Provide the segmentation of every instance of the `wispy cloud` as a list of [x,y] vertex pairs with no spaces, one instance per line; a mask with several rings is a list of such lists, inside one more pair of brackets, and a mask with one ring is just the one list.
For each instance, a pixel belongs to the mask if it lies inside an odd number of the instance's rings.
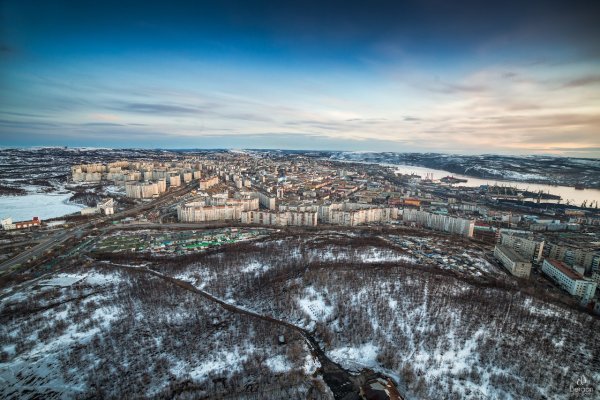
[[597,75],[590,75],[571,80],[563,84],[562,87],[567,88],[576,88],[584,86],[600,84],[600,74],[595,74]]

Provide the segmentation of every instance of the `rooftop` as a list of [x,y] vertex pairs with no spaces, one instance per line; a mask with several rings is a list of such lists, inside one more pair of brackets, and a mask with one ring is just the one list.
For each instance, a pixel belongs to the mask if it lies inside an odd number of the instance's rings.
[[558,260],[552,259],[546,259],[545,261],[549,263],[559,270],[564,274],[571,279],[576,280],[582,280],[583,276],[578,273],[570,268],[563,262]]
[[511,261],[516,262],[528,262],[528,260],[519,254],[509,247],[504,245],[497,245],[496,247],[510,259]]

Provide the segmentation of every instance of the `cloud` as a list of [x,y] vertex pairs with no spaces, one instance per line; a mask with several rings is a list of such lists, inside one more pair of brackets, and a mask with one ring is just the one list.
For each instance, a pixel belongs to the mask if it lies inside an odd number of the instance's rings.
[[205,111],[197,107],[193,107],[169,104],[137,103],[130,103],[115,107],[112,109],[121,111],[145,114],[159,114],[163,115],[184,114],[201,114]]
[[385,118],[352,118],[344,120],[347,122],[363,122],[367,123],[378,122],[386,121],[389,119]]
[[83,126],[89,126],[91,127],[96,126],[100,127],[105,126],[103,127],[116,126],[124,126],[123,124],[107,122],[91,122],[87,123],[80,124]]
[[489,89],[487,86],[480,84],[458,83],[448,83],[437,80],[435,82],[425,85],[426,89],[432,92],[447,94],[463,94],[480,93],[484,92]]
[[567,82],[562,85],[563,88],[576,88],[584,86],[592,85],[600,83],[600,75],[589,75],[587,76],[586,76],[571,80]]

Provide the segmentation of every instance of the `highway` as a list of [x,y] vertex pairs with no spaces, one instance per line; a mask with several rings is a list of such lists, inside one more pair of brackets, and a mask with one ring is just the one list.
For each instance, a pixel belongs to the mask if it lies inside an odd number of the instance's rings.
[[[149,203],[140,205],[128,210],[108,216],[93,219],[92,221],[85,222],[57,233],[50,237],[42,241],[37,245],[0,264],[0,273],[8,270],[35,257],[38,257],[53,249],[56,246],[74,237],[83,235],[95,225],[121,219],[160,206],[169,201],[174,197],[183,195],[188,193],[196,187],[195,183],[169,193]],[[120,225],[121,229],[129,225]],[[153,226],[153,224],[148,224],[148,227]]]

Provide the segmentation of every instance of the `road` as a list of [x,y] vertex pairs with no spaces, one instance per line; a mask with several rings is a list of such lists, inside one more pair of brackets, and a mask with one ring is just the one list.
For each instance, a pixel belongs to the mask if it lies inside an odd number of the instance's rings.
[[56,246],[74,237],[81,236],[85,234],[96,224],[104,223],[124,218],[159,206],[169,201],[174,197],[188,193],[197,186],[193,184],[171,192],[151,202],[108,216],[93,219],[92,221],[82,223],[66,230],[57,233],[42,241],[37,245],[0,264],[0,273],[8,270],[35,257],[41,256],[52,249]]

